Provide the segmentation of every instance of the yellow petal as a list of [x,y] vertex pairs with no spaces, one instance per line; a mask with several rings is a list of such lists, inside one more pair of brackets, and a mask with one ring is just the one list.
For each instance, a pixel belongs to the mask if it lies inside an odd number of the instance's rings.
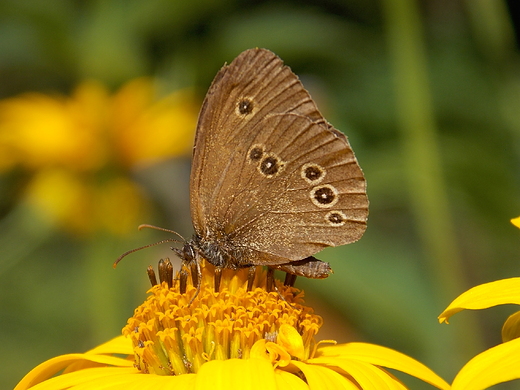
[[207,362],[200,367],[196,377],[196,385],[193,389],[208,390],[206,389],[217,390],[264,390],[277,389],[274,374],[274,369],[269,361],[264,359],[230,359],[226,360],[214,360]]
[[271,359],[268,352],[266,348],[266,343],[268,342],[264,339],[260,339],[255,342],[251,348],[250,353],[250,358],[253,359],[265,359],[271,361]]
[[135,368],[130,368],[98,367],[74,372],[54,377],[43,382],[39,383],[32,387],[28,386],[23,386],[21,381],[14,390],[20,390],[30,388],[33,390],[55,390],[68,389],[72,386],[74,386],[102,378],[106,383],[109,381],[117,385],[117,382],[113,381],[114,376],[127,375],[134,377],[139,373]]
[[516,226],[520,228],[520,217],[516,217],[516,218],[511,219],[511,223],[512,223]]
[[140,390],[175,389],[194,388],[196,374],[188,374],[177,376],[164,376],[143,374],[134,368],[124,368],[102,367],[88,369],[54,377],[31,388],[31,390],[60,390],[64,389],[79,390],[87,390],[94,389],[98,390],[109,389],[113,390],[116,389],[127,390],[131,388]]
[[489,349],[471,359],[459,372],[455,378],[452,385],[452,390],[475,390],[484,389],[496,384],[520,378],[520,339],[515,339],[510,341]]
[[296,357],[302,361],[305,357],[305,351],[302,337],[295,328],[291,326],[283,323],[280,327],[277,337],[277,343],[282,347],[291,355]]
[[438,318],[440,323],[444,322],[448,323],[449,317],[465,309],[476,310],[487,308],[502,304],[520,304],[520,278],[516,277],[492,282],[476,286],[465,292],[458,297],[442,312]]
[[86,352],[88,354],[114,354],[131,355],[134,353],[133,350],[132,342],[124,336],[118,336]]
[[283,347],[278,344],[261,339],[255,342],[250,351],[250,358],[265,359],[269,361],[273,365],[276,367],[280,366],[284,367],[291,363],[291,356]]
[[514,339],[520,337],[520,311],[509,316],[502,328],[502,342],[506,342]]
[[267,351],[270,358],[271,363],[275,363],[277,367],[278,366],[284,367],[291,363],[291,356],[284,348],[277,344],[272,342],[267,342],[265,345]]
[[309,386],[301,379],[297,376],[291,373],[281,370],[276,369],[275,372],[275,378],[277,389],[290,390],[309,390]]
[[391,375],[382,369],[371,364],[357,360],[337,358],[338,357],[323,357],[313,359],[307,362],[309,364],[325,366],[338,371],[335,367],[340,368],[342,373],[346,373],[354,378],[363,390],[367,390],[372,389],[376,390],[381,389],[405,389],[403,385]]
[[[132,389],[145,390],[163,390],[194,389],[196,381],[196,374],[185,374],[177,376],[166,376],[138,373],[119,373],[114,370],[114,375],[108,376],[100,376],[94,379],[90,379],[84,382],[80,382],[78,386],[70,388],[73,390],[93,390],[91,389],[101,390],[108,389],[113,390],[117,389],[126,390]],[[54,387],[47,390],[56,390]]]
[[[325,357],[333,357],[363,361],[375,365],[397,370],[420,379],[440,389],[450,389],[449,384],[447,383],[430,369],[421,363],[401,353],[388,348],[376,345],[364,343],[348,343],[318,348],[316,358]],[[311,359],[307,362],[311,363],[316,359]]]
[[[77,362],[84,360],[99,364],[116,366],[117,367],[133,367],[133,361],[126,360],[121,358],[103,355],[73,354],[66,354],[50,359],[39,365],[29,372],[19,383],[14,390],[19,390],[26,389],[37,383],[43,382],[68,366]],[[134,372],[138,372],[135,368]],[[77,372],[85,371],[87,370],[82,370]]]
[[[127,355],[133,362],[133,349],[131,341],[123,336],[119,336],[91,350],[86,352],[86,354],[96,355],[99,354],[109,354],[107,355],[116,354]],[[99,363],[93,362],[88,360],[82,359],[70,364],[64,369],[63,373],[66,373],[85,369],[99,366]]]
[[329,389],[333,389],[338,390],[342,389],[351,390],[360,390],[357,386],[345,377],[331,369],[317,365],[308,364],[303,362],[293,361],[292,364],[298,367],[304,374],[310,390]]

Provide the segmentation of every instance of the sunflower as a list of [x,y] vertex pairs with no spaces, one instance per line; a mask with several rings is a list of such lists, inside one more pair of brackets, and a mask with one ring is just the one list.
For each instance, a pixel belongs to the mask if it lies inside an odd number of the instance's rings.
[[23,378],[14,390],[33,389],[157,389],[166,388],[225,389],[358,389],[406,388],[388,369],[398,370],[416,377],[440,389],[449,389],[449,385],[426,366],[403,354],[385,347],[364,343],[337,344],[332,341],[316,341],[316,337],[323,320],[304,304],[302,291],[279,283],[273,292],[266,292],[267,274],[261,267],[257,268],[252,288],[248,291],[248,270],[223,270],[220,292],[214,292],[214,267],[208,264],[202,264],[202,279],[199,290],[189,282],[184,293],[180,291],[178,277],[160,282],[152,287],[145,302],[137,308],[123,329],[124,334],[86,353],[64,355],[49,360],[36,367]]
[[[509,316],[502,327],[502,343],[483,352],[471,359],[457,374],[452,385],[453,390],[476,390],[485,389],[491,386],[520,378],[520,310]],[[439,322],[446,324],[451,316],[463,310],[478,310],[504,304],[513,304],[520,305],[520,276],[491,282],[476,286],[465,292],[455,299],[439,316]],[[520,217],[510,220],[514,225],[520,228]]]

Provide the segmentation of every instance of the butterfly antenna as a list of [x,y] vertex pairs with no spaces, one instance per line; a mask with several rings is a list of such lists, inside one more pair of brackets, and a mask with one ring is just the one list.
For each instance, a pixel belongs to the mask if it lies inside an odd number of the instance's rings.
[[141,247],[135,248],[126,252],[119,256],[115,262],[113,263],[113,267],[116,268],[117,264],[125,257],[130,254],[143,249],[162,244],[168,242],[180,242],[179,240],[172,238],[168,238],[170,239],[165,239],[158,242],[146,245]]
[[171,233],[177,236],[184,242],[186,241],[184,237],[183,237],[178,233],[172,230],[166,228],[158,227],[153,225],[147,224],[142,224],[138,226],[138,230],[142,230],[144,228],[148,228],[166,232]]

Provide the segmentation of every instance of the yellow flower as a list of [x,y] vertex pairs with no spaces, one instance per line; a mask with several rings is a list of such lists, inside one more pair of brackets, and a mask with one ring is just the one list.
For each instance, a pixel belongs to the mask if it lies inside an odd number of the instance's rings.
[[103,165],[107,158],[102,137],[103,127],[109,102],[108,92],[99,84],[90,82],[80,85],[71,97],[51,96],[38,93],[30,93],[0,101],[0,143],[3,153],[0,154],[0,169],[7,170],[17,165],[30,170],[59,165],[78,171],[96,169]]
[[185,293],[181,294],[175,280],[171,289],[166,282],[153,286],[148,299],[138,308],[123,330],[123,335],[87,353],[65,355],[50,360],[33,369],[18,385],[15,390],[29,389],[44,390],[105,388],[116,389],[136,388],[143,389],[182,388],[205,389],[358,389],[406,388],[386,368],[398,370],[421,379],[440,389],[448,389],[449,385],[424,365],[405,355],[387,348],[365,343],[353,343],[325,346],[323,342],[316,343],[315,336],[323,322],[311,308],[303,305],[303,293],[295,288],[278,285],[278,292],[265,292],[266,272],[258,268],[252,290],[246,292],[248,271],[223,271],[220,293],[213,291],[214,268],[203,264],[203,276],[200,291],[189,284]]
[[77,233],[90,233],[103,228],[117,235],[133,231],[147,209],[147,202],[138,186],[131,178],[131,169],[171,157],[189,153],[195,128],[198,108],[192,93],[186,90],[178,91],[161,98],[157,97],[156,89],[152,79],[140,78],[129,82],[112,96],[103,85],[90,80],[79,85],[70,97],[52,96],[39,93],[30,93],[0,101],[0,172],[24,170],[29,177],[23,199],[28,205],[37,210],[50,221]]
[[[496,384],[505,382],[520,378],[520,311],[509,316],[502,328],[502,337],[503,343],[487,350],[474,357],[459,372],[452,383],[452,390],[478,390],[487,388]],[[448,319],[453,315],[465,309],[478,310],[504,304],[520,304],[520,278],[516,277],[492,282],[473,287],[456,298],[439,316],[439,321],[448,323]],[[520,228],[520,217],[510,221]]]
[[516,226],[520,228],[520,217],[516,217],[516,218],[511,219],[511,222]]
[[127,166],[132,166],[137,163],[144,164],[184,154],[191,151],[198,112],[198,107],[195,103],[193,94],[189,91],[183,90],[172,93],[159,100],[155,96],[156,92],[154,86],[149,79],[141,78],[124,85],[113,98],[111,109],[111,115],[110,127],[114,144],[116,149],[115,154],[121,163]]

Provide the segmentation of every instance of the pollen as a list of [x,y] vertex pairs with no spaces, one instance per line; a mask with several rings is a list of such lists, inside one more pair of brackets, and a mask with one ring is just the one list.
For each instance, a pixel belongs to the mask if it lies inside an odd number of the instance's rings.
[[[249,359],[252,347],[258,341],[272,342],[278,340],[283,340],[283,347],[298,360],[308,359],[316,344],[314,337],[321,326],[322,320],[311,308],[303,305],[303,292],[293,287],[285,286],[278,282],[276,291],[266,292],[266,271],[261,267],[257,267],[253,288],[247,292],[248,270],[223,270],[220,291],[215,293],[213,281],[214,269],[210,264],[202,264],[202,280],[199,293],[195,287],[189,284],[184,294],[180,293],[179,284],[174,282],[171,288],[165,281],[154,286],[147,292],[150,294],[145,302],[137,308],[123,330],[123,334],[132,340],[134,351],[135,365],[141,372],[159,375],[178,375],[197,372],[204,363],[213,360],[223,360],[235,358]],[[288,326],[294,329],[302,338],[286,334]],[[300,340],[293,348],[289,345],[291,339]]]

